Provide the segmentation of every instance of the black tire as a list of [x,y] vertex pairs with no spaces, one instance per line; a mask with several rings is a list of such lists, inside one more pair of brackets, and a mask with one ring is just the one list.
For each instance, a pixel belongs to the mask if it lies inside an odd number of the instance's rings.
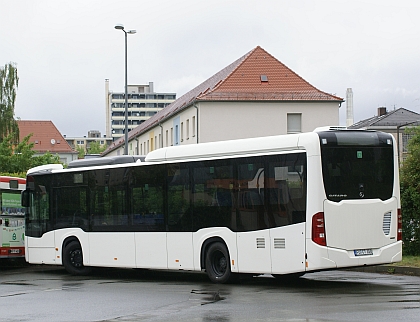
[[206,253],[205,264],[206,272],[210,280],[214,283],[226,283],[230,281],[233,274],[231,272],[230,258],[229,253],[224,243],[220,242],[215,242],[209,246]]
[[76,241],[72,241],[64,247],[63,254],[63,264],[68,273],[75,275],[86,275],[90,273],[92,269],[83,265],[83,255],[81,245]]

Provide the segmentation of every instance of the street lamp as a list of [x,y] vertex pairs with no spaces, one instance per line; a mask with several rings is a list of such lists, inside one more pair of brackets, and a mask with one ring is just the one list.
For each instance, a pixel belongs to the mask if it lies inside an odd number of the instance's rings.
[[124,25],[120,24],[116,24],[118,25],[115,25],[115,29],[122,30],[125,34],[125,131],[124,144],[125,142],[124,151],[124,155],[128,155],[128,102],[127,75],[127,34],[135,34],[137,30],[127,30],[127,32],[124,28]]

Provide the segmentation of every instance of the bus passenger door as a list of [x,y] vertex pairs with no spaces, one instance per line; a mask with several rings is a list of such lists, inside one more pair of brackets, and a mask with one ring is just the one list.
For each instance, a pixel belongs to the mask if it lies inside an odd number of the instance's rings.
[[305,242],[306,202],[307,197],[306,180],[306,157],[304,153],[295,153],[278,157],[268,164],[268,169],[265,180],[265,200],[268,217],[268,221],[270,228],[271,274],[285,274],[305,271],[305,250],[306,246]]

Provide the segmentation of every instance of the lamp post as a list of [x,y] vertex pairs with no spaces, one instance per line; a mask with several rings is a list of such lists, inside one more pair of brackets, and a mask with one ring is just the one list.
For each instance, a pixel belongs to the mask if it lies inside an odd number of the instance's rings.
[[116,24],[118,25],[115,25],[115,29],[121,30],[124,32],[125,36],[125,122],[124,151],[124,155],[128,155],[128,99],[127,78],[127,34],[135,34],[137,30],[127,30],[127,32],[124,28],[124,25],[120,24]]

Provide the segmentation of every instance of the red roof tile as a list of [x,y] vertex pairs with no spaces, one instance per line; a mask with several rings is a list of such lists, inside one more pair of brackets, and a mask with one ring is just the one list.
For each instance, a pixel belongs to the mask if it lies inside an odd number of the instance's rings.
[[[217,85],[209,92],[197,97],[198,100],[257,100],[318,101],[335,101],[342,102],[342,98],[323,92],[314,87],[259,46],[248,54],[242,62],[221,82]],[[261,76],[265,75],[267,81],[262,81]]]
[[73,150],[55,126],[51,121],[39,121],[17,120],[18,124],[20,133],[20,139],[22,139],[28,135],[32,133],[32,135],[29,141],[35,143],[33,150],[40,153],[44,153],[48,151],[52,153],[78,153]]

